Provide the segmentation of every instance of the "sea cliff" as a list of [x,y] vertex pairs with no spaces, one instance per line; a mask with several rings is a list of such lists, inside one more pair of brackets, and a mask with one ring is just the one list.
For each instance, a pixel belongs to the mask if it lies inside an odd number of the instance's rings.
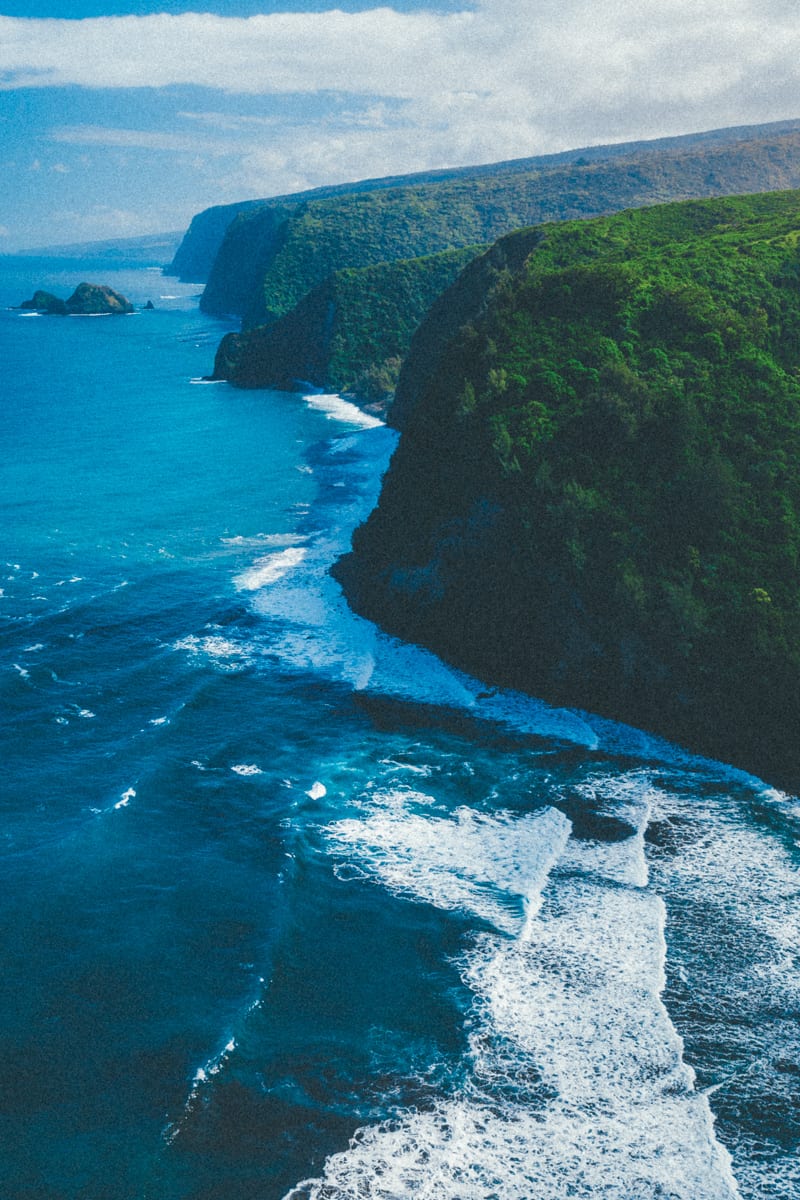
[[796,788],[800,783],[796,749],[800,732],[800,332],[800,192],[650,207],[594,221],[549,225],[512,234],[467,268],[422,324],[400,378],[395,415],[403,433],[377,506],[335,571],[357,610],[488,680],[637,724]]
[[[800,127],[794,122],[612,147],[598,147],[561,155],[341,186],[208,213],[194,219],[199,231],[213,226],[218,237],[224,217],[233,215],[219,246],[201,303],[206,312],[242,316],[244,333],[269,327],[271,332],[225,345],[214,372],[244,386],[285,386],[288,379],[310,380],[324,388],[339,388],[365,371],[370,378],[388,378],[384,363],[403,353],[380,346],[368,365],[358,353],[350,363],[338,358],[337,370],[323,371],[326,354],[308,353],[309,337],[297,334],[309,318],[317,325],[322,293],[348,294],[338,311],[348,307],[353,289],[344,287],[339,273],[435,255],[489,242],[514,229],[547,220],[584,218],[665,200],[800,186]],[[370,315],[385,295],[393,324],[404,327],[421,319],[416,294],[407,308],[397,306],[398,292],[390,272],[384,272],[372,306],[358,303],[345,320],[350,326],[359,311],[365,318],[363,342],[371,340]],[[181,253],[186,254],[199,235],[189,233]],[[307,370],[311,357],[316,371]]]

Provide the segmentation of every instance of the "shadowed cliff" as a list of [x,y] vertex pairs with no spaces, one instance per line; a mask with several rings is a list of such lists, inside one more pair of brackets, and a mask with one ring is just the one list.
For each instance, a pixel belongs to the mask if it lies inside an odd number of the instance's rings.
[[488,679],[638,724],[797,788],[800,774],[795,756],[800,730],[800,299],[800,192],[632,210],[597,221],[551,225],[510,235],[467,269],[422,324],[401,377],[395,410],[404,430],[376,509],[335,571],[359,611]]

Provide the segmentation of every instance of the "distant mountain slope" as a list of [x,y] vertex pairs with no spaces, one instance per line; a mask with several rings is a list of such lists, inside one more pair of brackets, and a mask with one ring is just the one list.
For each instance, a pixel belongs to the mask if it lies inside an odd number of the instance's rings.
[[387,177],[312,189],[302,192],[211,207],[195,216],[174,257],[168,272],[190,282],[206,282],[227,230],[236,217],[259,208],[278,207],[334,196],[431,182],[473,178],[570,164],[580,160],[587,163],[688,148],[732,143],[797,132],[800,122],[792,120],[753,126],[742,126],[659,139],[581,148],[554,154],[460,168],[446,168],[415,173],[411,175]]
[[800,192],[651,207],[593,221],[550,225],[510,235],[465,271],[422,324],[397,391],[404,429],[376,510],[354,538],[354,550],[336,569],[359,611],[488,679],[647,727],[795,788],[800,784],[796,751],[800,732]]
[[552,160],[536,159],[443,173],[439,177],[361,185],[329,195],[298,195],[240,211],[226,233],[209,278],[201,305],[212,314],[240,314],[250,327],[282,315],[334,270],[429,254],[470,244],[490,242],[512,229],[546,220],[585,217],[666,200],[800,186],[800,123],[766,131],[737,131],[652,145],[579,152]]
[[167,266],[173,257],[183,235],[180,231],[127,238],[115,238],[88,242],[61,244],[28,249],[19,251],[17,257],[46,257],[70,259],[79,259],[84,262],[96,260],[108,263],[119,261],[120,265]]

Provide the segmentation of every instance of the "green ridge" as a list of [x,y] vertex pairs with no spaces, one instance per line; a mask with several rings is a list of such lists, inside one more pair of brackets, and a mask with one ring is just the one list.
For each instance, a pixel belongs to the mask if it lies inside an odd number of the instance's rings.
[[407,352],[414,331],[432,303],[454,280],[466,263],[480,253],[481,247],[471,247],[428,257],[336,272],[306,295],[293,310],[270,325],[227,336],[220,345],[213,375],[243,387],[273,386],[291,391],[300,385],[327,387],[339,391],[355,391],[364,401],[385,405],[395,386],[402,359]]
[[666,200],[800,186],[800,132],[795,125],[724,131],[659,143],[614,147],[449,172],[433,178],[373,181],[330,192],[298,194],[246,208],[230,223],[211,272],[201,305],[207,312],[242,315],[246,326],[257,326],[286,314],[310,290],[336,270],[422,256],[474,244],[487,243],[516,228],[547,220],[583,218]]
[[796,756],[800,718],[800,192],[653,207],[590,222],[550,225],[512,235],[467,269],[428,317],[415,340],[397,394],[404,430],[377,508],[337,570],[358,607],[372,617],[492,680],[633,722],[796,787],[800,780]]

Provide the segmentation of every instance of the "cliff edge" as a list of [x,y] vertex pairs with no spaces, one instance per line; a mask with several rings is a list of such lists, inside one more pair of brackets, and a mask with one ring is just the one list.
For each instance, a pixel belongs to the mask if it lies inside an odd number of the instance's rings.
[[467,268],[421,325],[399,383],[396,416],[403,433],[375,511],[354,536],[352,551],[334,569],[357,610],[486,679],[636,724],[796,789],[800,784],[800,588],[800,192],[655,206],[592,221],[545,226],[511,235]]

